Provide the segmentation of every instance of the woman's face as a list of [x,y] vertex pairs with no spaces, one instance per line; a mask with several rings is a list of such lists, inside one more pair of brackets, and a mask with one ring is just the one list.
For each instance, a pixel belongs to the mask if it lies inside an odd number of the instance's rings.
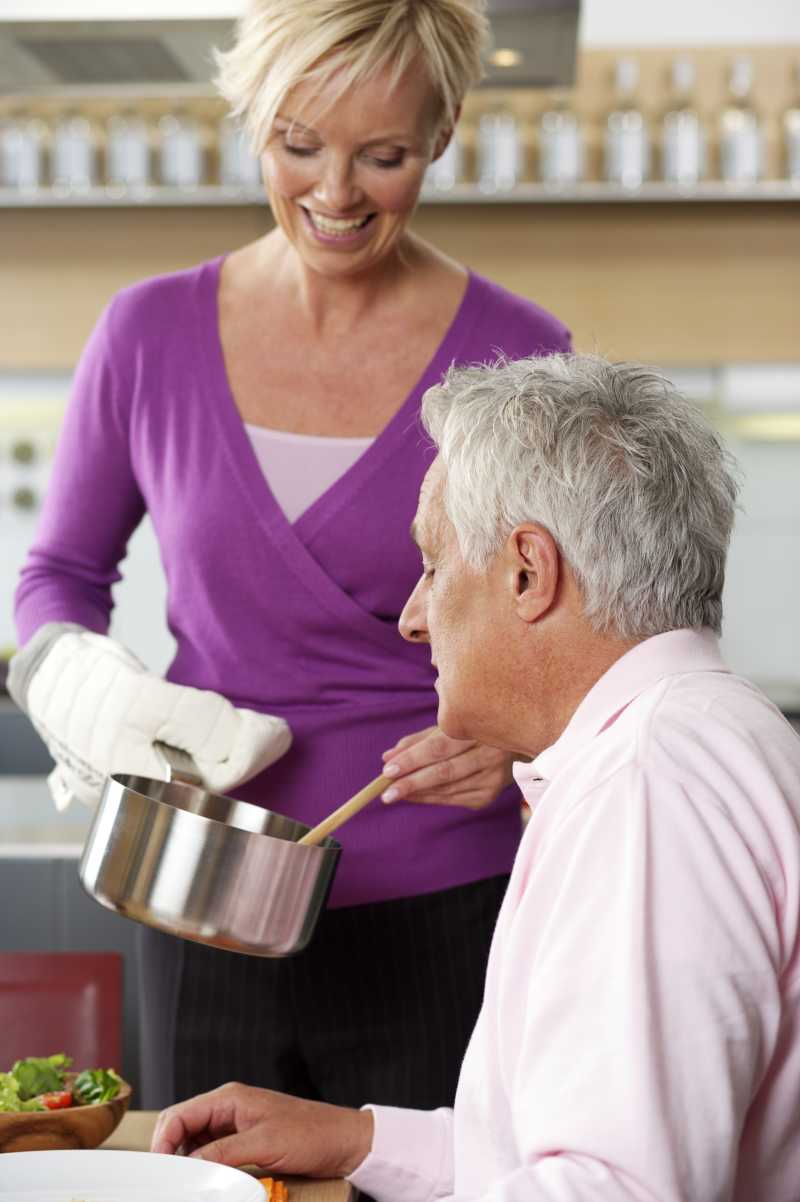
[[390,91],[388,71],[350,89],[332,103],[330,84],[315,93],[313,84],[303,83],[288,94],[274,123],[272,136],[262,157],[262,171],[275,219],[308,268],[327,276],[350,276],[369,271],[395,249],[414,211],[425,171],[434,153],[444,148],[436,145],[439,102],[423,68],[414,63]]

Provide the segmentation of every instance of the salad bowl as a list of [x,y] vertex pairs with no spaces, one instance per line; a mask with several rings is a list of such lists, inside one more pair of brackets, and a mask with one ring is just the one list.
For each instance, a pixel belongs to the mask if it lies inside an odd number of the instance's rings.
[[[93,1149],[102,1144],[119,1124],[128,1107],[132,1088],[115,1073],[105,1070],[88,1070],[81,1073],[68,1072],[69,1058],[59,1054],[52,1057],[18,1061],[10,1073],[0,1073],[0,1153],[52,1150]],[[36,1074],[49,1073],[51,1080],[41,1076],[43,1088],[36,1087]],[[108,1097],[107,1085],[113,1080],[114,1097]],[[24,1085],[32,1081],[35,1086],[26,1092]]]

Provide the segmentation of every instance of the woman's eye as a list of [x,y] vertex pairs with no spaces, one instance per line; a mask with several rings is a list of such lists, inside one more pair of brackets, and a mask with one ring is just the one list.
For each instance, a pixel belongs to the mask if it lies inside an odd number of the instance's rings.
[[380,168],[389,169],[399,167],[402,163],[404,159],[404,155],[400,154],[390,158],[384,158],[380,156],[370,156],[372,163]]
[[284,148],[291,154],[300,157],[307,157],[316,153],[316,148],[312,147],[302,147],[294,145],[288,143],[284,143]]

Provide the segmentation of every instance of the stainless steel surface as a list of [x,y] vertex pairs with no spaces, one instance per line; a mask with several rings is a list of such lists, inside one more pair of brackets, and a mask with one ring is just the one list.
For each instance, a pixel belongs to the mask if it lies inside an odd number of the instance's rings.
[[514,51],[517,59],[503,66],[496,65],[490,52],[486,61],[487,74],[483,86],[498,87],[540,87],[569,86],[574,84],[580,0],[489,0],[488,9],[494,52],[504,49]]
[[78,873],[85,890],[104,906],[157,929],[201,943],[258,956],[283,957],[302,950],[309,941],[328,894],[341,848],[331,837],[318,846],[301,846],[295,841],[310,828],[271,811],[194,786],[118,774],[108,780],[85,845]]
[[[209,87],[215,68],[211,47],[229,45],[233,25],[231,3],[223,0],[217,5],[202,4],[202,15],[192,14],[190,2],[181,18],[158,19],[129,17],[119,20],[116,0],[95,0],[93,20],[3,20],[0,11],[0,70],[6,91],[64,94],[94,90],[112,94],[134,87],[169,89],[178,92],[200,86]],[[579,0],[488,0],[494,50],[514,51],[501,57],[502,67],[487,55],[487,86],[563,87],[574,82]]]
[[[164,763],[164,780],[180,782],[191,785],[202,786],[203,782],[197,766],[190,754],[183,750],[159,741],[153,743],[153,748],[159,752]],[[66,793],[59,803],[61,809],[70,808],[77,798],[71,793]]]
[[148,86],[177,88],[201,84],[208,88],[214,70],[211,47],[227,44],[233,23],[231,19],[182,19],[162,20],[140,19],[115,20],[115,0],[107,0],[104,14],[102,0],[96,6],[97,20],[3,20],[0,14],[0,65],[6,91],[55,93],[93,90],[111,94],[118,88]]
[[166,763],[167,773],[166,779],[192,785],[203,786],[202,777],[194,760],[190,754],[184,750],[157,740],[152,746],[162,755]]

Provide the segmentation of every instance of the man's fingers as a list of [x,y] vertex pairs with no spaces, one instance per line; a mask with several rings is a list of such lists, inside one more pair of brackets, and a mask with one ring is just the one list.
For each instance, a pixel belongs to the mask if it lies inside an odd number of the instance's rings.
[[279,1167],[273,1160],[271,1149],[268,1145],[268,1138],[263,1126],[260,1124],[244,1132],[228,1135],[206,1144],[191,1154],[193,1158],[235,1167],[245,1164],[257,1165],[262,1168],[275,1168]]
[[235,1129],[233,1100],[228,1101],[220,1091],[213,1091],[167,1109],[158,1118],[151,1143],[151,1151],[172,1154],[185,1145],[192,1145],[196,1138],[206,1132],[217,1136]]
[[169,1116],[165,1113],[158,1118],[151,1141],[151,1151],[155,1153],[174,1154],[183,1146],[187,1139],[187,1135],[184,1129],[182,1121],[178,1115]]

